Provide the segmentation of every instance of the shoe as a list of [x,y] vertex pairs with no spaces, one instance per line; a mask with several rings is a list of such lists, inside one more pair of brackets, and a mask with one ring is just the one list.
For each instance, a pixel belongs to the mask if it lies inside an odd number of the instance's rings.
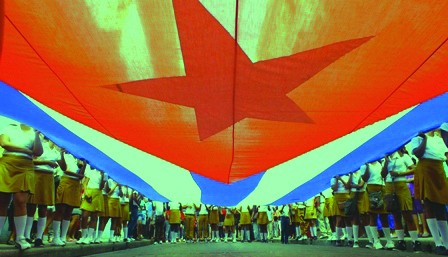
[[28,242],[30,245],[32,242],[32,240],[27,238],[25,239],[27,243]]
[[92,242],[95,244],[101,244],[102,242],[101,238],[97,238]]
[[82,244],[87,245],[91,244],[90,243],[90,238],[85,238],[82,243]]
[[19,239],[21,240],[16,240],[15,243],[15,247],[22,251],[25,250],[29,249],[31,248],[31,244],[26,241],[28,240],[24,239]]
[[341,240],[344,241],[346,240],[346,236],[344,235],[342,235]]
[[319,235],[319,239],[323,239],[329,237],[325,235],[321,235],[320,237]]
[[41,247],[45,246],[43,243],[42,239],[36,239],[34,243],[34,247]]
[[81,238],[75,243],[78,244],[83,244],[84,240],[86,240],[86,238]]
[[387,243],[384,248],[384,249],[389,250],[394,250],[395,248],[395,246],[393,242],[391,243]]
[[159,242],[154,242],[154,245],[157,245],[158,243]]
[[338,240],[335,245],[338,247],[340,247],[344,246],[344,244],[342,240]]
[[107,242],[111,243],[115,243],[116,241],[115,242],[115,237],[109,238],[109,241]]
[[383,249],[383,247],[381,243],[379,242],[375,242],[373,245],[373,249],[378,250]]
[[[404,251],[408,250],[407,249],[407,247],[405,241],[401,240],[399,242],[398,240],[397,246],[396,244],[395,250]],[[387,245],[386,246],[387,248]]]
[[307,240],[308,239],[307,235],[304,235],[302,238],[302,240]]
[[354,244],[353,241],[350,240],[348,241],[346,246],[349,247],[353,247]]
[[437,246],[435,249],[434,253],[437,255],[447,255],[448,253],[447,249],[443,246]]
[[425,234],[421,234],[423,235],[420,237],[425,238],[431,237],[431,234],[427,233],[423,233]]
[[416,253],[421,253],[423,252],[421,244],[419,241],[414,242],[412,243],[413,251]]
[[52,246],[65,246],[64,242],[62,240],[58,238],[54,238],[52,242]]
[[238,241],[235,239],[233,239],[233,243],[236,243]]
[[355,248],[359,248],[359,246],[358,242],[354,242],[352,247]]
[[375,248],[374,247],[373,243],[369,242],[366,246],[366,248],[371,249]]
[[136,240],[134,238],[130,238],[131,243],[132,242]]

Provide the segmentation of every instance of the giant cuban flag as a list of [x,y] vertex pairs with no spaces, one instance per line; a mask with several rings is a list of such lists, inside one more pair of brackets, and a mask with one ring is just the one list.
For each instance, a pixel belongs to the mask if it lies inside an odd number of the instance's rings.
[[448,21],[448,1],[431,1],[325,0],[319,1],[297,0],[283,1],[271,0],[92,0],[54,1],[0,0],[0,98],[0,114],[35,127],[79,158],[88,160],[91,165],[108,173],[115,179],[140,191],[152,199],[164,201],[192,201],[222,205],[284,203],[305,200],[328,187],[331,176],[352,172],[365,162],[374,160],[406,143],[420,131],[434,128],[448,120]]

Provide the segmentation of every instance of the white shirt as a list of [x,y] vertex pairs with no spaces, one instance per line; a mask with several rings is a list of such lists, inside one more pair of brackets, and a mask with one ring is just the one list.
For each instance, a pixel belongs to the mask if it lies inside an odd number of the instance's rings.
[[267,212],[268,211],[268,207],[266,206],[261,206],[258,208],[258,212]]
[[203,204],[202,203],[201,208],[199,212],[200,215],[207,215],[208,213],[207,209],[205,204]]
[[271,210],[267,210],[267,213],[268,221],[271,222],[273,218],[272,212],[273,214],[272,209],[271,207]]
[[[340,181],[335,179],[336,178],[332,178],[331,181],[331,185],[333,185],[337,183],[337,191],[336,189],[335,193],[348,193],[349,191],[345,188],[344,184]],[[348,181],[348,176],[343,176],[339,178],[344,181],[346,184]]]
[[171,210],[179,210],[180,203],[178,202],[169,202],[170,211]]
[[[117,186],[114,191],[111,192],[110,197],[111,198],[120,198],[119,195],[119,187]],[[109,179],[108,182],[108,183],[111,191],[118,183],[114,181],[111,179]]]
[[195,214],[194,204],[192,203],[188,203],[182,206],[184,206],[188,205],[190,207],[186,207],[184,213],[184,214],[188,214],[191,215]]
[[[360,172],[355,172],[354,174],[353,172],[352,183],[358,185],[362,183],[362,180]],[[353,192],[357,192],[357,191],[361,192],[365,192],[366,187],[367,183],[365,184],[364,184],[363,188],[362,188],[358,190],[355,188],[351,188],[352,193]]]
[[[73,156],[70,154],[64,153],[64,159],[67,166],[67,171],[69,171],[75,173],[79,173],[80,171],[80,170],[77,164],[78,160]],[[71,176],[64,173],[62,176],[64,176],[72,178],[79,179],[79,178],[75,176]]]
[[[36,158],[36,160],[41,161],[48,161],[56,163],[57,161],[61,159],[61,155],[59,151],[57,151],[55,147],[52,150],[50,147],[49,142],[42,142],[43,150],[43,154],[40,156]],[[47,172],[54,173],[54,168],[53,168],[49,165],[35,165],[35,169],[41,171]]]
[[[35,132],[32,128],[28,131],[26,131],[26,132],[22,130],[20,125],[9,125],[4,129],[5,130],[1,133],[9,136],[10,140],[11,143],[17,146],[31,150],[33,149],[34,142],[35,136]],[[22,156],[31,158],[31,156],[27,154],[23,153],[15,152],[10,152],[5,149],[3,153],[3,155],[9,154],[10,155]]]
[[84,176],[89,178],[89,181],[87,185],[87,188],[96,189],[100,189],[100,185],[102,181],[102,177],[101,172],[95,169],[92,170],[90,167],[86,167],[86,168]]
[[[107,174],[108,173],[104,173],[104,179],[105,183],[108,183],[109,178]],[[102,193],[103,195],[107,195],[106,188],[106,186],[104,186],[103,190],[102,188]]]
[[152,216],[153,212],[153,203],[149,201],[145,203],[144,203],[146,211],[148,216]]
[[[390,159],[388,163],[388,171],[404,172],[407,171],[408,167],[412,166],[414,164],[410,156],[406,154],[401,157],[398,153],[394,153],[394,154]],[[396,182],[401,181],[406,181],[406,176],[401,176],[394,178],[395,183]],[[392,177],[389,172],[386,178],[386,182],[392,182]]]
[[129,203],[130,200],[128,196],[127,198],[126,195],[128,193],[130,193],[130,189],[126,187],[123,186],[122,189],[123,196],[121,201],[124,203]]
[[162,202],[154,201],[153,201],[155,208],[155,214],[156,216],[163,215],[164,211],[162,210],[164,210],[164,206]]
[[[443,161],[446,161],[446,158],[445,153],[448,152],[448,149],[444,142],[442,138],[438,136],[434,136],[432,137],[427,135],[427,142],[424,155],[423,154],[423,158],[428,159]],[[411,142],[411,146],[412,150],[413,150],[419,147],[423,140],[424,139],[418,136],[414,138],[413,138]]]
[[281,216],[289,217],[290,209],[288,205],[286,205],[283,207],[279,207],[280,212],[282,208],[283,208],[283,211],[281,212]]
[[[381,175],[382,168],[382,164],[377,161],[378,162],[371,163],[369,164],[370,176],[366,184],[373,184],[380,185],[384,185],[384,181]],[[362,165],[360,169],[361,172],[361,176],[365,174],[366,170],[366,165]]]

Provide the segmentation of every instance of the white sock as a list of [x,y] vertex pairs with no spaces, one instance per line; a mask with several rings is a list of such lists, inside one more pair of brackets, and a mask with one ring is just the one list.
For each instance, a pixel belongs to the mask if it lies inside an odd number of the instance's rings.
[[2,230],[6,220],[6,216],[0,216],[0,235],[2,231]]
[[339,227],[336,227],[336,238],[338,241],[341,240],[341,236],[342,236],[343,229]]
[[124,233],[124,237],[127,238],[128,238],[128,227],[124,227],[126,228],[123,228]]
[[54,240],[56,239],[60,239],[60,235],[61,221],[53,221],[53,228],[54,236]]
[[[352,226],[353,230],[353,234],[354,242],[358,242],[359,231],[359,227],[358,225],[354,225]],[[369,240],[370,242],[370,239]]]
[[81,229],[82,233],[81,239],[82,238],[83,239],[87,238],[88,234],[88,229],[87,228],[85,229]]
[[369,243],[373,243],[374,241],[372,236],[372,232],[370,228],[370,224],[369,226],[365,226],[366,233],[369,241]]
[[31,237],[31,235],[30,235],[34,219],[34,217],[29,217],[28,215],[26,219],[26,224],[25,228],[24,237],[30,239]]
[[97,238],[100,239],[102,238],[103,231],[102,230],[98,230],[98,234]]
[[373,240],[373,243],[375,243],[379,242],[377,227],[375,226],[370,226],[370,229]]
[[88,237],[89,239],[93,237],[94,235],[95,229],[93,228],[89,228],[88,231]]
[[438,220],[438,224],[441,236],[442,236],[443,243],[446,249],[447,247],[448,249],[448,225],[447,221],[443,220]]
[[310,233],[311,237],[314,237],[314,232],[313,227],[310,227]]
[[21,216],[14,217],[14,221],[16,229],[16,241],[21,241],[19,240],[25,239],[24,235],[26,223],[27,221],[27,216],[25,215]]
[[402,229],[400,230],[396,230],[396,233],[399,240],[404,241],[404,230]]
[[216,239],[215,238],[215,231],[212,231],[211,236],[212,236],[212,240]]
[[66,238],[68,230],[70,224],[70,220],[62,220],[61,233],[61,239],[64,243],[66,240]]
[[313,228],[314,232],[314,236],[318,237],[317,236],[317,228],[315,225]]
[[38,219],[37,228],[37,233],[36,238],[38,239],[42,239],[42,237],[45,227],[47,219],[45,216],[44,218],[40,218]]
[[411,235],[412,242],[416,242],[418,239],[418,234],[417,230],[413,230],[415,231],[409,231],[410,237]]
[[432,235],[432,237],[434,241],[436,246],[443,246],[439,233],[439,230],[437,220],[434,218],[430,218],[432,219],[427,219],[427,224],[430,231]]
[[296,228],[296,237],[299,237],[300,235],[300,227],[298,226],[296,226],[295,230]]
[[387,244],[393,243],[392,240],[390,230],[390,228],[387,228],[383,227],[383,231],[387,240]]
[[232,233],[233,240],[237,239],[236,238],[236,233]]
[[174,242],[176,241],[176,237],[175,232],[171,232],[171,241]]
[[94,239],[97,233],[95,232],[97,231],[96,228],[92,228],[93,230],[91,237],[90,235],[91,240],[95,240]]
[[109,237],[112,241],[114,238],[114,230],[110,230],[110,237]]
[[225,241],[229,240],[228,239],[228,233],[226,231],[225,236]]
[[347,227],[343,227],[345,228],[342,228],[343,234],[344,235],[347,237]]
[[352,240],[353,236],[353,229],[354,228],[350,227],[345,228],[347,229],[347,238],[350,242]]

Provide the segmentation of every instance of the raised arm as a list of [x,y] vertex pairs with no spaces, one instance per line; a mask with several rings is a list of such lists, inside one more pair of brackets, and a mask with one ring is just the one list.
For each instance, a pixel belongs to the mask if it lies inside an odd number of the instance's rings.
[[386,178],[389,172],[388,170],[388,166],[390,159],[389,161],[389,156],[387,155],[385,155],[384,160],[385,158],[385,162],[382,168],[381,174],[382,178]]
[[364,180],[362,181],[368,182],[368,181],[370,177],[370,170],[369,163],[365,163],[365,169],[366,169],[364,174],[360,177]]
[[423,139],[421,143],[417,148],[413,149],[413,153],[417,158],[421,159],[423,156],[424,155],[427,143],[427,136],[423,132],[419,132],[418,136],[422,138]]
[[32,149],[33,155],[34,156],[41,156],[43,153],[43,148],[42,143],[40,137],[40,132],[37,130],[35,130],[35,138],[33,146],[33,151]]

